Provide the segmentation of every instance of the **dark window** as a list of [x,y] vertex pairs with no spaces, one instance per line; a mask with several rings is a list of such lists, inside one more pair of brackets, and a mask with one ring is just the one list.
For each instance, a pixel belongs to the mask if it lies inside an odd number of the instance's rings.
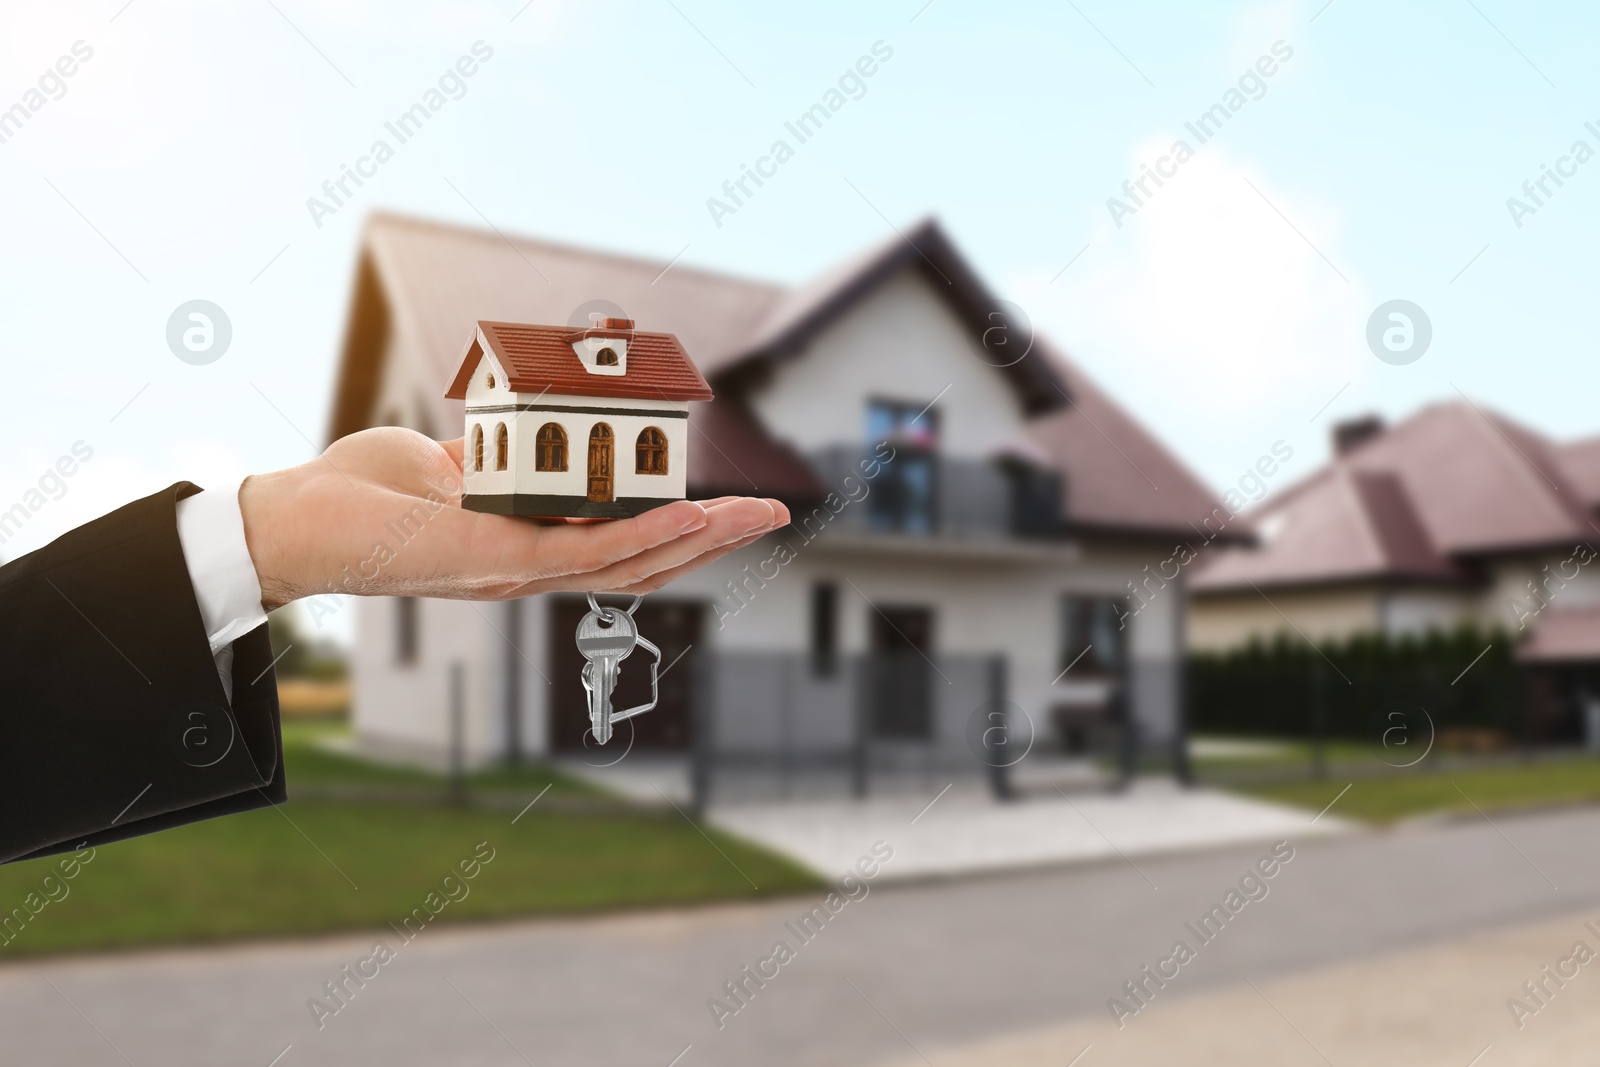
[[811,591],[810,616],[810,643],[812,672],[817,676],[830,677],[836,673],[837,665],[838,621],[838,606],[837,585],[826,581],[813,584]]
[[596,356],[596,366],[615,366],[619,365],[619,360],[617,352],[612,347],[606,347],[599,350]]
[[536,440],[536,471],[567,471],[567,437],[563,428],[557,423],[546,423],[539,429]]
[[483,471],[484,451],[483,429],[481,425],[475,425],[472,436],[473,442],[473,471]]
[[636,473],[664,475],[667,473],[667,446],[664,432],[654,427],[648,427],[639,433],[636,444]]
[[496,430],[496,470],[505,471],[508,467],[508,430],[506,424],[499,423]]
[[933,611],[920,607],[894,607],[878,604],[869,618],[868,646],[871,654],[867,662],[872,736],[876,738],[925,741],[932,739],[934,693],[933,638]]
[[1123,621],[1127,613],[1126,602],[1121,598],[1091,597],[1070,595],[1062,598],[1060,643],[1057,670],[1064,672],[1070,667],[1072,676],[1103,677],[1119,673],[1125,660],[1127,630]]
[[881,441],[888,441],[898,449],[903,446],[911,451],[932,452],[938,449],[938,412],[929,405],[875,399],[869,401],[867,415],[867,434],[869,444],[874,445]]
[[868,404],[866,429],[869,449],[887,441],[894,449],[893,459],[886,463],[868,498],[868,520],[872,528],[912,534],[929,534],[936,528],[936,504],[938,429],[937,413],[932,406],[873,399]]
[[418,650],[418,600],[408,597],[396,598],[396,661],[401,664],[410,664],[416,661]]

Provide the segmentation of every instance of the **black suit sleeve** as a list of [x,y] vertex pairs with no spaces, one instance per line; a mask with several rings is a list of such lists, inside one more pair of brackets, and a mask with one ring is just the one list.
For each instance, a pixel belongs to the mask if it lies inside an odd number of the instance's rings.
[[217,672],[177,532],[176,502],[199,489],[181,482],[70,532],[43,548],[0,568],[0,863],[92,846],[286,800],[278,708],[270,645],[264,625],[235,642],[231,707]]

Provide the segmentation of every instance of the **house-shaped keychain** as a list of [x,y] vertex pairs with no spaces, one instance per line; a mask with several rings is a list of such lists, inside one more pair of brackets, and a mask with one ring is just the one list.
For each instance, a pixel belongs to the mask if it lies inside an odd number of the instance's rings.
[[548,517],[627,517],[685,497],[689,401],[710,401],[714,393],[673,334],[638,332],[632,319],[606,318],[587,328],[478,321],[446,397],[465,401],[464,508],[488,513]]

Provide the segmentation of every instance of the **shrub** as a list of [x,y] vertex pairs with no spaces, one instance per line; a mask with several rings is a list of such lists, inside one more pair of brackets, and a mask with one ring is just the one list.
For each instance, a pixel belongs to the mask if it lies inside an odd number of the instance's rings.
[[1416,709],[1424,709],[1437,731],[1493,731],[1511,739],[1528,740],[1529,698],[1525,672],[1513,659],[1515,644],[1502,630],[1488,631],[1470,625],[1447,631],[1431,630],[1425,635],[1390,638],[1380,634],[1360,635],[1345,641],[1319,641],[1315,649],[1297,635],[1283,635],[1223,653],[1193,653],[1189,659],[1190,730],[1197,733],[1307,737],[1321,732],[1324,737],[1379,742],[1399,711],[1408,725],[1417,726]]

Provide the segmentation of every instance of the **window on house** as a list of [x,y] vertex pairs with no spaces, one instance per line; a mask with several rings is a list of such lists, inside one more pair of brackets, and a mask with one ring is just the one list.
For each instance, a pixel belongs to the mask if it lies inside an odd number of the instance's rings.
[[662,431],[654,427],[647,427],[638,434],[636,445],[636,474],[666,475],[668,460],[666,438]]
[[495,469],[501,471],[508,470],[508,455],[509,449],[508,430],[505,423],[499,423],[496,430],[496,462]]
[[838,657],[838,599],[836,583],[820,581],[812,584],[810,601],[810,656],[812,673],[820,677],[831,677],[836,673]]
[[484,450],[483,431],[481,425],[475,425],[473,432],[473,470],[481,472],[484,468]]
[[486,375],[486,384],[489,389],[495,388],[496,384],[496,378],[492,371]]
[[939,412],[930,405],[879,399],[869,400],[867,414],[867,428],[868,444],[873,445],[886,440],[898,449],[902,447],[912,451],[932,452],[937,450],[939,433]]
[[418,600],[408,597],[401,597],[395,599],[396,611],[396,635],[395,658],[397,663],[410,664],[416,661],[418,650]]
[[937,525],[937,498],[938,413],[930,405],[873,399],[868,405],[866,427],[869,448],[887,441],[894,449],[893,459],[885,464],[867,501],[868,522],[873,528],[913,534],[931,534]]
[[1127,633],[1123,620],[1127,613],[1126,602],[1122,598],[1069,595],[1061,599],[1060,634],[1057,670],[1065,672],[1070,667],[1070,677],[1103,677],[1119,673],[1124,663]]
[[567,471],[567,437],[563,428],[557,423],[546,423],[539,429],[536,440],[536,471]]
[[615,366],[619,365],[619,360],[617,352],[612,347],[606,347],[599,350],[596,356],[596,366]]

